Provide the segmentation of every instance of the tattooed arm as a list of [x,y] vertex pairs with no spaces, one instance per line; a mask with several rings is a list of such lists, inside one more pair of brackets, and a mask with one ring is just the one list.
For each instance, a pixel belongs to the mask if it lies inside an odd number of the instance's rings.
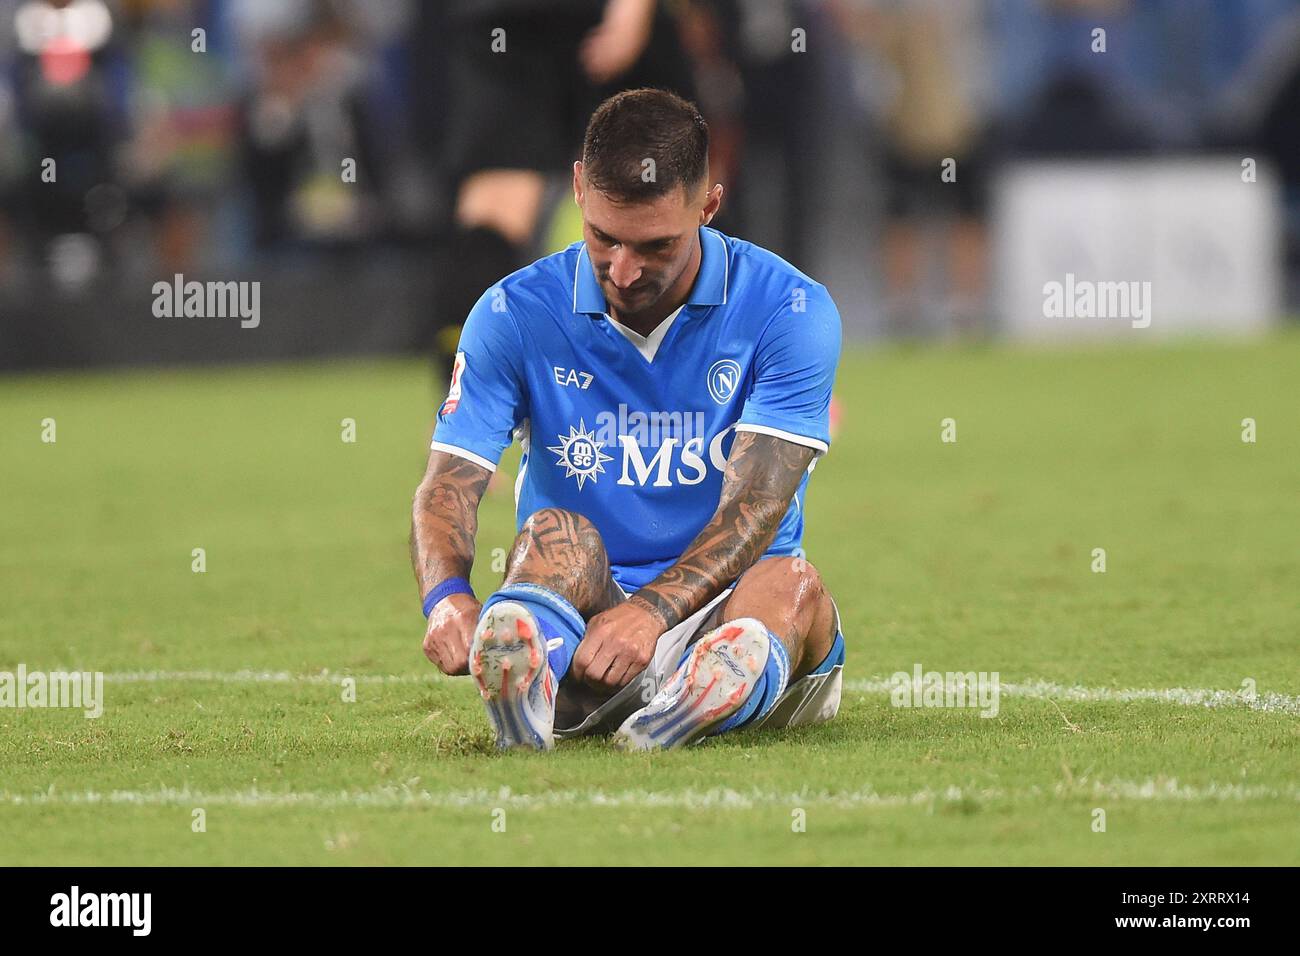
[[676,562],[630,599],[657,614],[666,629],[676,625],[707,603],[759,559],[772,542],[804,474],[815,453],[814,449],[764,434],[745,431],[737,433],[725,470],[719,505],[710,521]]
[[[463,458],[440,451],[432,451],[426,473],[415,494],[410,542],[412,562],[421,598],[442,581],[452,577],[468,578],[473,564],[478,505],[491,475],[487,469]],[[441,600],[429,616],[423,646],[425,655],[447,675],[467,674],[469,645],[481,605],[471,594],[456,594]]]
[[622,604],[593,618],[572,665],[575,676],[606,687],[623,686],[650,662],[658,636],[706,604],[759,559],[771,543],[814,454],[814,449],[764,434],[738,431],[727,462],[719,504],[711,520],[672,566]]

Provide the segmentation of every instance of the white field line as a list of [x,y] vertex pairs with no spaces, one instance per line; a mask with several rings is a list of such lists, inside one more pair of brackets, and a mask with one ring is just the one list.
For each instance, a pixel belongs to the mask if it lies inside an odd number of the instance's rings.
[[451,679],[432,669],[431,665],[430,671],[422,674],[395,675],[334,673],[327,671],[316,674],[301,674],[284,671],[260,671],[248,669],[235,671],[196,670],[192,671],[139,671],[105,672],[105,683],[135,684],[140,683],[175,683],[269,684],[340,685],[344,678],[351,678],[359,685],[392,684],[427,684]]
[[[1023,682],[999,681],[999,694],[1014,698],[1078,702],[1118,702],[1152,701],[1190,707],[1244,707],[1252,710],[1300,715],[1300,696],[1272,693],[1257,693],[1252,697],[1237,691],[1189,688],[1137,688],[1121,689],[1069,686],[1046,681],[1031,680]],[[889,693],[894,685],[885,677],[844,681],[845,691],[866,695]]]
[[[999,693],[1012,698],[1080,702],[1118,702],[1151,701],[1189,707],[1240,707],[1260,711],[1300,715],[1300,696],[1269,692],[1248,697],[1239,691],[1197,688],[1117,688],[1069,686],[1046,681],[1030,680],[1022,682],[1000,682]],[[283,671],[240,670],[236,671],[147,671],[107,672],[104,677],[107,683],[131,684],[142,683],[189,683],[320,685],[339,686],[344,678],[351,678],[359,685],[418,685],[453,680],[431,669],[428,673],[399,675],[330,673],[300,674]],[[844,691],[862,695],[888,695],[894,685],[886,677],[844,680]]]
[[1080,781],[1071,784],[1013,789],[952,786],[885,795],[869,788],[843,792],[776,791],[724,789],[664,791],[642,790],[607,791],[595,789],[516,793],[509,788],[449,791],[431,791],[410,786],[388,786],[359,790],[317,791],[268,791],[257,788],[209,791],[167,787],[147,790],[62,791],[52,788],[27,794],[0,791],[0,807],[100,806],[104,805],[263,808],[398,808],[407,807],[453,809],[509,807],[521,809],[541,809],[557,807],[666,808],[694,810],[824,806],[843,809],[924,806],[967,801],[982,802],[1074,798],[1196,803],[1271,800],[1300,801],[1300,787],[1281,788],[1238,784],[1181,785],[1175,779],[1157,778],[1144,780]]

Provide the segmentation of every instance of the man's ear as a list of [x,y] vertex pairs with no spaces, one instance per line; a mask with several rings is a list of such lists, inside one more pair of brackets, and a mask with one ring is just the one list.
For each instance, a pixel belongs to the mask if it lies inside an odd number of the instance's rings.
[[582,161],[574,161],[573,170],[573,187],[575,203],[581,206],[582,202]]
[[715,184],[708,194],[704,205],[701,212],[702,225],[707,225],[712,220],[719,210],[724,189],[721,184]]

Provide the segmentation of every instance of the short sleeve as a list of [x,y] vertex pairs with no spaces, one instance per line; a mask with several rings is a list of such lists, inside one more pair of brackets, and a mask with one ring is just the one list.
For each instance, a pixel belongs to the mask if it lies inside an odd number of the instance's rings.
[[737,431],[749,431],[772,435],[816,449],[819,454],[827,451],[830,442],[829,423],[831,394],[841,346],[841,325],[839,313],[824,287],[812,286],[802,300],[796,300],[768,323],[757,346],[753,383],[736,427]]
[[505,295],[499,287],[493,287],[484,294],[471,310],[463,327],[454,363],[449,391],[439,410],[431,447],[472,461],[490,470],[494,470],[503,452],[510,445],[513,428],[527,416],[527,396],[521,361],[524,350],[517,326],[505,305]]

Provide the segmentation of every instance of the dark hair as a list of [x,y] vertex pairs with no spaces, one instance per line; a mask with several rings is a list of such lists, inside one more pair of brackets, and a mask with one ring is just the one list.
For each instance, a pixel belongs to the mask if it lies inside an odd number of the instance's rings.
[[643,88],[621,92],[604,101],[591,117],[585,134],[582,156],[585,178],[591,187],[620,201],[636,202],[659,197],[675,189],[694,187],[702,181],[708,171],[708,126],[696,107],[676,94],[660,89]]

